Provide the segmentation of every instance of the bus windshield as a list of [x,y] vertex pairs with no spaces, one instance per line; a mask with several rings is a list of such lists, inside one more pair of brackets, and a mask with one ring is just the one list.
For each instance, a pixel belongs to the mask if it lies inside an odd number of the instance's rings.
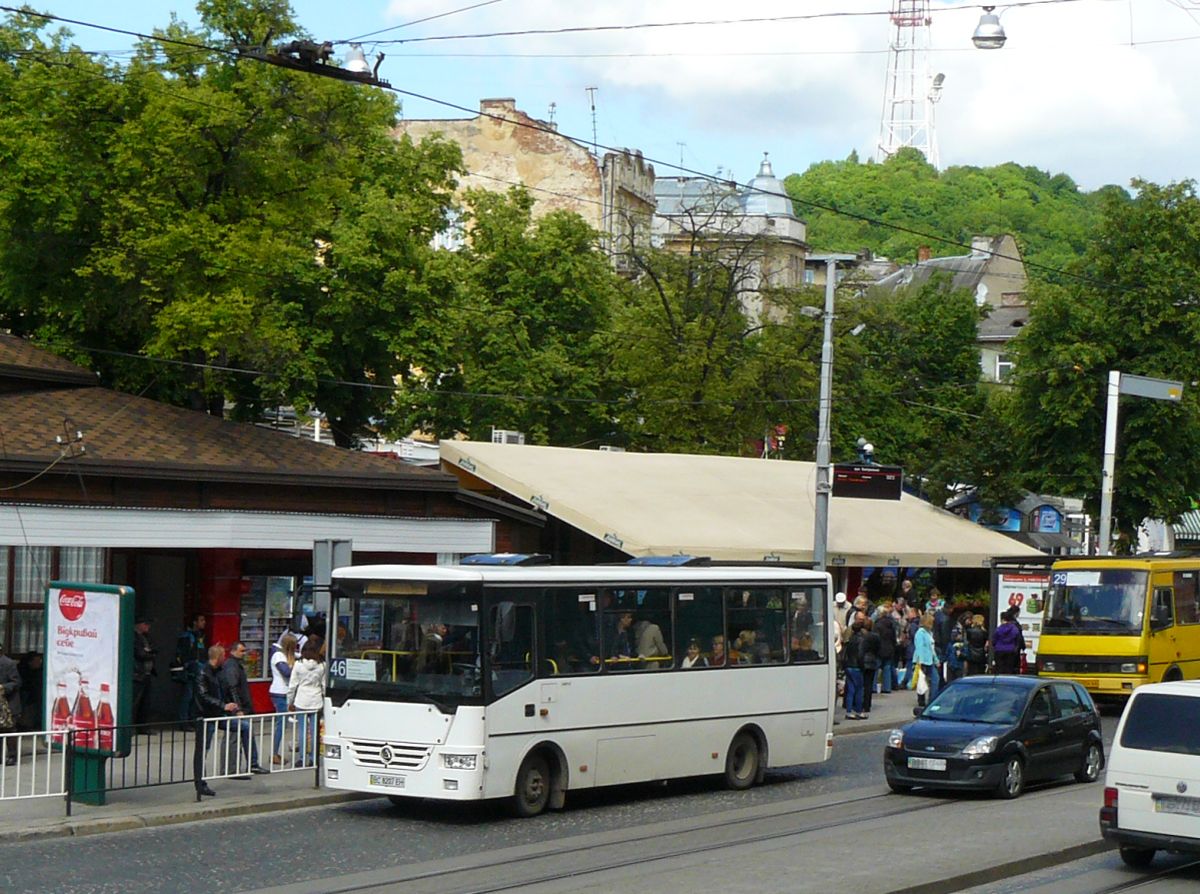
[[1113,569],[1097,570],[1074,569],[1054,571],[1043,617],[1043,631],[1088,633],[1141,634],[1147,595],[1148,571]]
[[330,697],[355,695],[386,700],[429,702],[446,711],[464,702],[476,702],[481,695],[478,605],[466,595],[463,585],[427,582],[369,583],[361,593],[338,593],[333,605],[337,632],[330,649]]

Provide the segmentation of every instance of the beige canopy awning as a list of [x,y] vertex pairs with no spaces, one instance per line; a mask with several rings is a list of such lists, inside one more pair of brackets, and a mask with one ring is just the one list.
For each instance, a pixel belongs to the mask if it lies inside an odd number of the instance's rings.
[[[469,474],[631,555],[691,554],[720,560],[812,562],[813,549],[815,463],[718,456],[620,452],[443,440],[440,445],[443,469]],[[904,493],[901,501],[831,498],[828,544],[828,564],[858,566],[981,567],[997,556],[1043,555],[1038,551]]]

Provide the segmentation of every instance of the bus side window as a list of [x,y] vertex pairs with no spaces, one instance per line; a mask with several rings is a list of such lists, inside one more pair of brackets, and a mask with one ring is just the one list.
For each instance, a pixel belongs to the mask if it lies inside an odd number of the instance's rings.
[[1156,630],[1165,629],[1172,626],[1174,621],[1172,592],[1172,588],[1156,588],[1154,593],[1151,617],[1151,629]]
[[734,587],[727,592],[726,607],[726,634],[730,663],[736,666],[786,663],[788,651],[786,627],[787,614],[784,601],[784,590],[774,587]]
[[544,597],[544,632],[546,643],[546,656],[553,664],[542,663],[540,671],[543,675],[594,673],[602,668],[599,635],[598,591],[594,588],[583,590],[572,587],[546,589]]
[[1200,623],[1200,616],[1198,616],[1197,595],[1197,579],[1200,575],[1197,571],[1192,570],[1178,571],[1174,573],[1174,588],[1176,615],[1176,622],[1181,625],[1191,625]]
[[[723,631],[722,589],[718,587],[690,586],[678,590],[675,594],[675,655],[679,657],[675,665],[682,667],[691,641],[695,640],[700,648],[700,658],[686,665],[687,669],[724,666],[725,662]],[[720,642],[720,648],[714,651],[713,642]]]
[[492,683],[495,694],[501,695],[531,680],[533,676],[534,647],[533,638],[533,608],[528,605],[501,602],[492,607],[489,635],[491,647]]

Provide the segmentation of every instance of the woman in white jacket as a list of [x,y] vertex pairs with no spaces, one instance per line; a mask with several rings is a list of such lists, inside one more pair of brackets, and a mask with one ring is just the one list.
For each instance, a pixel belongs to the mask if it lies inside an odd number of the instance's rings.
[[326,665],[320,658],[319,647],[309,638],[301,651],[301,660],[293,667],[288,686],[287,703],[288,711],[304,711],[304,730],[301,748],[301,766],[312,766],[315,762],[317,744],[316,737],[316,717],[315,712],[323,706],[326,670]]

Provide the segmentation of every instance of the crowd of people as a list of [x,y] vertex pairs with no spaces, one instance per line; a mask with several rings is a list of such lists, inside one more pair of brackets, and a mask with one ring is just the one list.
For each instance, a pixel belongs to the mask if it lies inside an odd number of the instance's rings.
[[[205,723],[205,736],[197,735],[193,759],[196,790],[201,796],[215,796],[215,791],[203,780],[205,759],[218,727],[226,736],[226,760],[249,773],[233,778],[244,779],[271,772],[262,763],[251,717],[256,713],[251,698],[244,664],[245,643],[235,642],[228,651],[220,644],[204,647],[204,616],[197,616],[180,637],[176,665],[185,668],[184,692],[191,704],[180,706],[181,716],[187,711],[191,718],[218,719],[224,723]],[[269,664],[271,671],[270,697],[276,713],[301,712],[296,733],[292,738],[296,745],[293,767],[312,767],[316,761],[316,718],[312,712],[319,710],[323,702],[326,677],[324,623],[318,618],[302,629],[296,623],[272,646]],[[282,718],[273,719],[271,764],[279,768],[290,758],[284,754],[286,721]],[[196,661],[202,650],[205,661]]]
[[963,676],[986,673],[1018,674],[1025,643],[1015,607],[1001,614],[1001,623],[989,633],[985,617],[966,610],[954,615],[936,587],[931,589],[922,609],[913,592],[912,581],[905,579],[896,598],[873,604],[863,588],[851,603],[842,591],[835,595],[833,617],[840,689],[847,720],[868,719],[874,695],[915,688],[917,704],[922,706],[937,695],[943,685]]

